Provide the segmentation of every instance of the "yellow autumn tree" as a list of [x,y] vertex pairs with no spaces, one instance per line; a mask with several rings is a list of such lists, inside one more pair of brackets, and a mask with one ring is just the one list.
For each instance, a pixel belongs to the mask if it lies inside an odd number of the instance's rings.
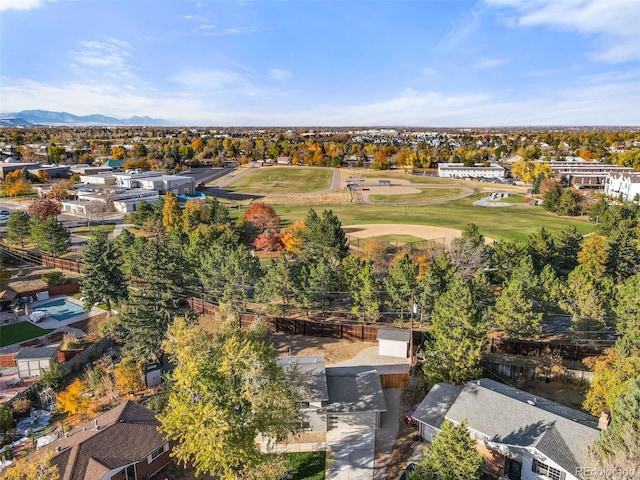
[[72,415],[82,415],[86,414],[90,406],[91,400],[85,395],[87,392],[87,388],[80,379],[76,379],[63,391],[58,394],[57,399],[57,407],[66,412]]
[[130,359],[125,359],[118,364],[114,370],[114,373],[117,387],[121,394],[132,393],[142,390],[144,387],[144,383],[142,377],[142,370],[139,364]]
[[15,460],[13,466],[5,470],[0,478],[4,480],[59,480],[60,476],[57,466],[51,464],[51,459],[54,453],[52,450],[46,450],[40,449],[31,455]]
[[297,253],[301,250],[302,244],[302,238],[306,228],[303,220],[299,220],[294,222],[292,226],[284,230],[282,240],[284,245],[287,252],[293,253]]
[[171,191],[165,196],[165,200],[163,208],[163,225],[167,230],[174,228],[180,227],[182,223],[182,211],[179,205],[177,197]]

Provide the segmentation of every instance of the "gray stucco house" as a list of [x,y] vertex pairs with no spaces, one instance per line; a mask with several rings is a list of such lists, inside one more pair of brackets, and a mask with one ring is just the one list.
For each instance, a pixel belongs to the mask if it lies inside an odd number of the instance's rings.
[[500,478],[515,480],[578,480],[581,467],[585,467],[589,445],[598,439],[600,432],[598,418],[489,379],[483,378],[466,383],[465,387],[442,383],[436,384],[414,412],[413,417],[417,421],[418,431],[424,440],[431,441],[446,419],[457,425],[466,419],[472,436],[478,443],[478,449],[491,459]]

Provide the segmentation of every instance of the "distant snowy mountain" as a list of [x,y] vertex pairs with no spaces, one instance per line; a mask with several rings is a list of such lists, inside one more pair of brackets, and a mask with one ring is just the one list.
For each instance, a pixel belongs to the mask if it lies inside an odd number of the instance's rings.
[[58,112],[39,110],[26,110],[14,113],[8,113],[0,114],[0,126],[58,125],[85,126],[167,126],[172,124],[164,119],[156,119],[145,116],[135,116],[125,119],[120,119],[103,115],[96,114],[81,116],[75,115],[65,112]]

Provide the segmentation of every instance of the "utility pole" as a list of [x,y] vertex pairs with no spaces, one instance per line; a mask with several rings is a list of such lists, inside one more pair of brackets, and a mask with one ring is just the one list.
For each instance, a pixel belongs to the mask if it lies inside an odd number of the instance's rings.
[[414,346],[413,331],[413,327],[414,313],[416,309],[416,305],[414,302],[414,292],[412,289],[411,295],[411,299],[410,328],[410,339],[409,348],[410,366],[414,366]]

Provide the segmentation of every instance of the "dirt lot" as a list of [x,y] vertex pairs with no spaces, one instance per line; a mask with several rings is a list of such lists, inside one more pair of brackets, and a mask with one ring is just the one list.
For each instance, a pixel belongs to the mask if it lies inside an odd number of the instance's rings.
[[[48,287],[46,284],[41,278],[43,274],[53,271],[60,271],[60,270],[41,267],[37,266],[18,265],[7,267],[12,277],[7,285],[18,292],[24,292]],[[63,272],[66,278],[76,278],[80,275],[68,272]]]
[[366,238],[392,234],[405,234],[429,240],[445,240],[446,244],[450,242],[461,235],[461,231],[457,229],[418,225],[398,224],[363,224],[361,225],[348,225],[343,227],[346,234],[358,238]]

